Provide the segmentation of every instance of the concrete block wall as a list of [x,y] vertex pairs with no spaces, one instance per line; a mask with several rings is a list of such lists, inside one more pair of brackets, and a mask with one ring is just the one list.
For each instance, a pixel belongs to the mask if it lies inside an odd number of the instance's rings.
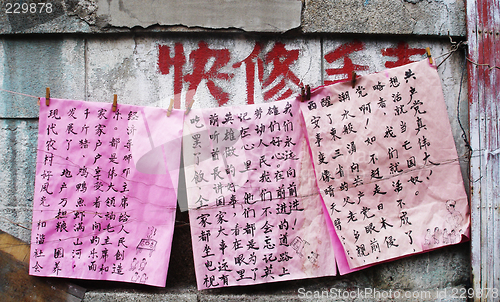
[[[33,96],[44,96],[46,87],[51,87],[51,97],[111,103],[114,94],[118,94],[118,102],[166,108],[173,97],[177,108],[184,108],[187,91],[195,92],[195,108],[238,105],[278,100],[298,94],[302,83],[314,87],[346,78],[354,69],[360,76],[412,61],[424,59],[423,49],[428,46],[439,64],[452,47],[447,33],[461,40],[465,33],[463,1],[397,1],[367,0],[361,1],[303,0],[298,26],[285,34],[262,32],[244,32],[244,26],[215,30],[216,26],[189,27],[177,24],[153,25],[147,28],[133,26],[113,27],[112,18],[100,16],[98,8],[103,1],[66,1],[53,1],[58,13],[32,20],[19,16],[0,14],[0,88]],[[468,243],[458,245],[376,266],[347,275],[242,287],[197,291],[196,286],[187,213],[178,211],[166,288],[155,288],[122,283],[72,280],[89,289],[84,301],[140,301],[301,300],[300,288],[311,295],[337,289],[349,293],[364,289],[420,291],[433,294],[427,300],[437,300],[440,293],[443,301],[454,301],[452,293],[468,286],[470,270]],[[29,242],[30,236],[38,123],[38,107],[36,98],[0,91],[0,146],[3,151],[0,155],[0,229]],[[466,128],[468,122],[466,80],[463,51],[458,51],[447,60],[438,69],[465,182],[468,183],[467,147],[463,139],[459,119]],[[357,296],[356,301],[380,300]],[[332,294],[327,297],[323,294],[324,300],[337,300]],[[286,21],[293,25],[296,17],[290,16]],[[7,1],[0,1],[3,10]]]
[[[297,28],[301,33],[324,33],[385,34],[396,35],[409,34],[414,35],[465,36],[465,2],[461,0],[323,0],[239,0],[227,1],[219,0],[186,2],[173,0],[158,1],[148,0],[131,0],[127,1],[111,0],[53,0],[49,14],[45,6],[42,13],[34,14],[0,14],[0,34],[21,33],[109,33],[137,31],[174,32],[203,32],[214,29],[222,29],[226,32],[283,32]],[[0,0],[2,11],[6,13],[7,3],[15,3],[10,0]]]

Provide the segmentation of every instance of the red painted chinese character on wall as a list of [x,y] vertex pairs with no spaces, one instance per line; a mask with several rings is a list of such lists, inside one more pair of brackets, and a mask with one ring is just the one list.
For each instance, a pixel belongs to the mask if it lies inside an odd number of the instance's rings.
[[409,45],[405,42],[401,41],[403,42],[399,42],[396,48],[390,48],[382,49],[381,52],[383,56],[397,57],[397,61],[386,61],[384,67],[391,68],[403,65],[414,62],[416,62],[409,59],[413,55],[422,55],[426,53],[426,50],[422,48],[409,48]]
[[362,71],[370,69],[368,66],[364,65],[353,64],[352,60],[350,59],[348,55],[354,52],[359,51],[364,49],[364,44],[359,41],[353,41],[349,43],[343,44],[331,52],[323,56],[328,63],[332,63],[338,60],[343,58],[344,66],[339,68],[335,68],[325,69],[326,73],[330,76],[335,75],[341,75],[340,79],[332,80],[325,80],[325,85],[336,83],[348,79],[351,75],[353,71]]
[[[229,98],[229,94],[215,84],[214,80],[228,80],[232,78],[232,74],[219,72],[221,68],[227,65],[230,59],[230,53],[228,49],[210,49],[205,41],[200,41],[198,44],[198,49],[192,51],[189,57],[193,64],[193,70],[191,74],[186,74],[184,77],[185,82],[189,83],[189,90],[194,91],[197,89],[202,80],[206,80],[206,84],[211,94],[218,102],[219,106],[221,106],[228,102]],[[208,71],[206,69],[207,63],[211,62],[212,57],[214,60]]]
[[[264,100],[269,100],[278,95],[277,100],[285,99],[291,96],[294,92],[290,87],[286,91],[279,95],[281,90],[287,87],[287,80],[298,87],[300,83],[300,79],[290,70],[291,65],[296,62],[299,56],[299,49],[289,50],[285,50],[285,44],[280,42],[276,42],[272,50],[267,53],[265,57],[265,63],[269,65],[272,63],[272,69],[269,75],[263,83],[264,96]],[[270,87],[272,83],[277,80],[279,81],[275,86]]]
[[[240,62],[233,64],[233,68],[239,68],[245,63],[247,94],[247,104],[254,104],[255,100],[255,68],[257,68],[258,79],[262,86],[264,93],[264,100],[269,100],[275,98],[279,100],[285,99],[291,96],[295,92],[289,87],[290,83],[297,86],[300,84],[300,80],[290,68],[297,60],[299,56],[299,49],[287,50],[284,44],[278,41],[273,47],[265,56],[264,60],[259,57],[263,48],[261,42],[257,42],[250,55]],[[264,81],[264,63],[268,66],[273,66],[268,76]],[[271,85],[276,82],[274,86]]]
[[[219,106],[223,105],[229,101],[229,94],[220,87],[216,85],[214,81],[219,80],[228,80],[232,78],[232,74],[220,72],[220,69],[227,65],[230,59],[230,54],[228,49],[210,49],[205,41],[198,42],[198,49],[192,51],[189,56],[189,59],[192,63],[193,69],[192,73],[183,75],[183,68],[186,63],[186,58],[182,43],[176,43],[174,50],[174,56],[170,57],[170,47],[162,45],[159,46],[159,57],[158,61],[159,69],[162,74],[169,74],[172,65],[174,69],[174,108],[180,108],[180,99],[183,83],[189,83],[188,89],[187,100],[192,98],[196,90],[202,81],[206,80],[207,87],[212,95],[218,102]],[[206,70],[209,63],[211,64],[209,69]]]
[[163,45],[159,45],[159,51],[158,64],[160,73],[166,75],[170,73],[170,69],[173,65],[174,81],[174,108],[180,108],[180,101],[182,89],[183,79],[183,67],[186,62],[183,45],[180,43],[176,43],[174,50],[174,55],[172,58],[170,55],[170,47]]
[[256,44],[253,50],[249,56],[242,61],[237,63],[233,64],[233,68],[239,68],[244,62],[245,66],[246,77],[247,91],[247,104],[254,104],[255,82],[255,65],[257,64],[258,71],[258,75],[259,83],[261,83],[263,78],[263,60],[259,58],[259,56],[262,46],[260,42],[256,42]]

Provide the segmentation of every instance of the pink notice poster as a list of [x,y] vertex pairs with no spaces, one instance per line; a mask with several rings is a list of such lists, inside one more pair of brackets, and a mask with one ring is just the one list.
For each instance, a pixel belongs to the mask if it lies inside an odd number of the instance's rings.
[[272,103],[198,110],[192,110],[185,119],[183,145],[190,220],[194,258],[198,289],[245,285],[335,275],[336,270],[332,246],[305,136],[305,129],[297,100],[286,100]]
[[111,104],[68,100],[50,99],[50,105],[46,106],[43,98],[40,108],[38,145],[33,214],[30,266],[30,275],[105,280],[139,283],[156,286],[165,286],[174,226],[183,119],[183,111],[174,111],[168,118],[164,109],[133,106],[120,104],[114,113]]
[[311,101],[301,104],[319,188],[336,233],[345,251],[348,268],[352,269],[460,242],[463,236],[469,237],[470,212],[439,79],[436,69],[426,60],[358,78],[353,89],[350,83],[340,83],[319,88],[312,93]]

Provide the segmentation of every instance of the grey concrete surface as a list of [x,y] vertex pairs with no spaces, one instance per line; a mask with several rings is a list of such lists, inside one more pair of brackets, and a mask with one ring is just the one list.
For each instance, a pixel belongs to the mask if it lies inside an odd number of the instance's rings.
[[[0,81],[2,89],[13,91],[35,96],[45,96],[46,87],[50,87],[53,96],[66,96],[66,98],[83,98],[85,86],[84,39],[72,38],[34,39],[22,36],[20,37],[11,37],[7,39],[0,39]],[[29,118],[38,117],[38,107],[36,102],[25,96],[0,92],[0,118]]]
[[[280,99],[289,90],[298,93],[298,86],[285,72],[268,85],[262,84],[272,73],[279,61],[267,60],[268,54],[282,52],[283,56],[299,54],[287,70],[303,83],[318,86],[328,81],[339,80],[343,75],[330,76],[325,70],[344,67],[346,58],[356,65],[367,67],[357,72],[361,75],[381,71],[400,58],[383,54],[385,50],[397,48],[403,41],[409,49],[423,49],[428,46],[439,63],[452,46],[446,36],[465,37],[465,5],[463,0],[272,0],[233,1],[229,0],[198,1],[108,0],[51,0],[50,12],[46,6],[35,13],[8,13],[7,3],[17,3],[11,0],[0,0],[0,88],[35,96],[44,96],[46,87],[50,87],[52,97],[111,103],[113,94],[118,94],[119,102],[166,108],[178,89],[179,107],[184,107],[186,93],[191,87],[185,76],[194,74],[196,63],[208,69],[214,61],[195,63],[191,56],[205,42],[209,50],[226,52],[230,59],[217,71],[231,76],[229,80],[214,79],[214,83],[228,95],[227,105],[242,105],[251,102],[264,102],[263,94],[285,79],[285,88],[272,95],[272,100]],[[350,294],[359,290],[399,291],[408,293],[429,292],[431,297],[397,299],[393,301],[465,301],[454,298],[469,286],[470,263],[468,243],[461,244],[375,266],[349,275],[200,291],[196,289],[191,242],[187,213],[178,211],[166,288],[158,288],[125,283],[79,280],[71,281],[88,289],[84,301],[378,301],[387,299],[355,296],[345,298],[332,295],[332,291]],[[0,173],[0,229],[29,242],[31,237],[32,210],[36,156],[38,125],[38,108],[35,98],[0,91]],[[452,56],[438,69],[464,179],[468,183],[467,147],[462,138],[461,120],[467,134],[468,111],[466,80],[459,86],[465,59],[462,52]],[[206,86],[207,79],[203,79],[197,87],[195,108],[218,107],[218,100]],[[167,47],[169,57],[183,58],[185,63],[160,70],[160,46]],[[360,42],[361,47],[332,61],[324,58],[340,47],[356,41],[351,34]],[[409,59],[416,61],[426,56],[413,54]],[[311,294],[304,299],[298,289]],[[258,54],[248,60],[260,43]],[[262,78],[259,78],[258,64],[262,64]],[[178,44],[183,48],[181,54],[175,51]],[[286,35],[268,35],[287,31]]]
[[302,23],[302,28],[305,33],[345,33],[368,34],[403,34],[420,35],[465,36],[465,3],[461,0],[456,1],[444,0],[361,0],[357,1],[343,0],[338,1],[330,0],[305,0],[305,5]]
[[102,33],[135,32],[216,32],[222,29],[226,32],[263,32],[280,33],[297,28],[300,33],[365,34],[402,34],[444,36],[465,36],[465,5],[463,0],[339,0],[276,0],[270,1],[260,0],[242,1],[238,0],[184,1],[170,0],[166,1],[142,0],[52,0],[50,12],[40,6],[36,13],[23,13],[22,9],[15,13],[11,10],[7,11],[7,4],[17,2],[9,0],[0,0],[0,34],[27,33]]
[[97,17],[106,21],[110,26],[131,28],[135,26],[147,27],[153,25],[183,25],[189,27],[199,27],[216,29],[225,28],[235,28],[247,31],[270,32],[284,32],[299,26],[302,4],[300,0],[237,0],[229,1],[221,0],[199,1],[179,1],[175,0],[163,1],[148,0],[142,1],[97,0]]

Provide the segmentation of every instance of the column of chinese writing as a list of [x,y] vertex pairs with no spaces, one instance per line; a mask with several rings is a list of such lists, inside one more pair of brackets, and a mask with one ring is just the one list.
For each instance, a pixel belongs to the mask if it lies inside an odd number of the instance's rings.
[[156,206],[141,205],[145,209],[137,213],[140,204],[148,202],[139,191],[151,183],[149,178],[139,185],[133,179],[141,174],[136,170],[134,146],[138,128],[145,123],[139,108],[123,105],[113,113],[110,107],[103,104],[51,99],[50,107],[41,106],[39,140],[33,223],[33,238],[30,273],[35,275],[124,281],[151,284],[163,283],[165,279],[158,281],[149,280],[151,273],[147,266],[157,245],[156,222],[152,221],[146,226],[142,221],[145,212]]
[[307,149],[297,100],[267,104],[205,110],[193,110],[185,122],[186,138],[184,144],[190,220],[198,288],[202,289],[216,287],[253,284],[335,274],[335,270],[330,241]]
[[319,186],[336,232],[344,246],[350,267],[355,268],[441,246],[460,242],[462,234],[468,236],[467,203],[453,140],[436,71],[425,61],[392,69],[386,72],[362,77],[352,89],[349,84],[342,83],[326,87],[316,93],[316,97],[302,107],[307,125]]

